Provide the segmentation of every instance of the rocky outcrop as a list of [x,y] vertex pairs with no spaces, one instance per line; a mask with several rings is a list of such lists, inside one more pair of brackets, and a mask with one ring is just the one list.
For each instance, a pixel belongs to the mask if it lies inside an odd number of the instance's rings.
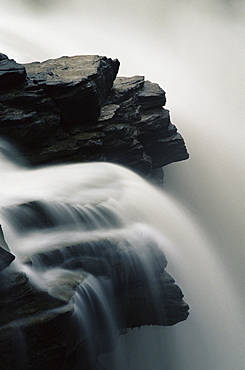
[[171,122],[169,111],[163,107],[166,102],[165,93],[157,84],[146,81],[143,76],[125,77],[116,77],[120,62],[105,57],[93,56],[86,56],[64,57],[39,63],[35,62],[22,66],[22,79],[12,79],[12,70],[20,71],[20,66],[2,54],[0,65],[4,62],[4,68],[10,73],[5,73],[5,81],[0,97],[0,135],[14,141],[33,165],[52,163],[100,161],[106,161],[122,164],[144,175],[148,175],[154,170],[173,162],[187,159],[188,155],[183,139]]
[[[32,63],[26,67],[22,66],[24,70],[30,71],[20,87],[19,81],[13,87],[12,72],[14,61],[9,61],[9,68],[12,68],[7,75],[9,79],[7,85],[8,87],[12,82],[12,88],[4,89],[0,95],[0,134],[5,136],[13,140],[25,151],[27,155],[36,150],[37,157],[39,150],[55,140],[55,137],[61,138],[63,134],[67,138],[66,132],[60,127],[65,126],[71,126],[84,123],[88,124],[96,122],[100,113],[100,107],[111,88],[117,72],[119,65],[118,61],[113,61],[104,57],[98,57],[83,56],[74,58],[63,57],[54,61],[48,61],[41,63]],[[6,66],[6,55],[4,62]],[[62,131],[58,134],[59,129]]]

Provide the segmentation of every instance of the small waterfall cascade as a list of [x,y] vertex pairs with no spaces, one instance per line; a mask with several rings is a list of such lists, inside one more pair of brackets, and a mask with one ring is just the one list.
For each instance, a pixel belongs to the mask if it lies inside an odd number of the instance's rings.
[[[33,357],[38,363],[37,367],[84,369],[102,369],[103,365],[99,361],[99,354],[115,350],[121,333],[127,329],[147,325],[172,325],[187,318],[189,306],[182,300],[183,294],[172,278],[165,270],[167,262],[162,246],[168,243],[158,232],[153,225],[148,224],[142,213],[136,194],[145,194],[156,190],[134,173],[122,167],[106,163],[93,163],[48,167],[33,169],[12,161],[13,148],[1,141],[2,154],[1,165],[3,179],[0,189],[0,219],[7,243],[7,248],[16,258],[9,268],[3,271],[1,278],[4,283],[10,278],[18,281],[22,295],[13,303],[18,306],[9,315],[0,329],[0,341],[5,342],[3,333],[7,330],[13,330],[15,336],[22,339],[17,347],[18,358],[11,363],[5,362],[5,368],[33,368]],[[115,369],[119,368],[124,361],[122,357],[110,359],[110,365]],[[64,357],[56,355],[62,343],[63,347]],[[48,335],[52,328],[57,334]],[[145,217],[150,210],[146,204]],[[61,340],[55,337],[62,332]],[[17,286],[10,285],[11,292]],[[1,300],[4,306],[4,296]]]
[[[69,337],[70,346],[66,355],[66,368],[82,369],[80,351],[86,345],[86,353],[97,359],[92,368],[120,369],[133,368],[133,360],[128,358],[130,351],[129,344],[140,345],[131,337],[135,330],[119,337],[119,332],[125,325],[125,319],[128,327],[142,326],[142,323],[166,325],[165,319],[171,325],[176,322],[172,312],[161,315],[163,307],[154,308],[148,303],[156,300],[159,304],[159,286],[156,276],[156,270],[160,273],[161,279],[166,280],[165,299],[170,301],[173,296],[173,280],[165,271],[166,264],[165,253],[169,261],[168,271],[174,276],[180,285],[191,308],[189,319],[172,327],[153,328],[145,332],[145,340],[151,340],[157,335],[157,351],[163,352],[162,364],[154,364],[154,355],[148,359],[157,370],[161,366],[171,369],[180,369],[175,353],[182,351],[183,369],[188,369],[192,361],[202,369],[242,369],[244,337],[242,307],[238,295],[225,270],[199,226],[184,208],[167,194],[151,185],[134,173],[120,166],[104,163],[95,163],[55,166],[33,169],[15,163],[6,157],[15,150],[3,143],[1,166],[2,179],[0,189],[1,223],[9,249],[17,257],[9,268],[28,276],[36,302],[46,302],[48,309],[34,314],[29,321],[56,316],[58,312],[63,319],[65,335]],[[132,301],[142,281],[149,300],[143,302],[139,299],[131,312],[127,305],[127,299]],[[179,304],[174,314],[182,312],[183,320],[187,317],[188,306],[183,304],[181,291],[179,291]],[[20,314],[20,319],[12,321],[20,327],[25,326],[27,319]],[[124,286],[131,287],[125,297]],[[89,340],[84,341],[85,333],[89,333]],[[190,352],[195,353],[196,358],[189,358]],[[28,329],[21,334],[26,339]],[[113,355],[101,354],[112,350]],[[147,311],[152,320],[144,316]],[[76,309],[70,310],[70,304]],[[43,341],[50,339],[43,336]],[[123,316],[126,311],[129,317]]]

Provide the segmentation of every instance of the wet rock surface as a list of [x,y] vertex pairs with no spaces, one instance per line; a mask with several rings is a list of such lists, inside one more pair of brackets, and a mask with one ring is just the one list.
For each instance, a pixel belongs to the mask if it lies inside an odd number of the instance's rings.
[[[119,66],[118,60],[97,56],[85,56],[63,57],[57,59],[31,63],[21,66],[13,61],[9,61],[6,56],[2,56],[5,70],[9,64],[9,80],[13,83],[3,84],[0,96],[0,135],[12,140],[22,151],[30,162],[34,165],[38,165],[50,163],[60,163],[104,161],[122,164],[148,177],[152,171],[173,162],[187,159],[188,155],[183,138],[177,131],[176,127],[171,123],[169,111],[163,107],[166,102],[165,92],[157,84],[146,81],[143,76],[123,77],[116,77]],[[17,73],[22,75],[21,79],[11,79],[11,67],[14,62]]]

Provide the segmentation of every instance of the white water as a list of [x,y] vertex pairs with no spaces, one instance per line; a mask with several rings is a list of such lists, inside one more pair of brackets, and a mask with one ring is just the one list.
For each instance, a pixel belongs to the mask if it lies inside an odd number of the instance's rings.
[[[14,168],[12,163],[8,166],[5,160],[3,168],[0,194],[3,210],[7,206],[35,200],[58,201],[67,204],[101,204],[114,210],[125,226],[118,231],[112,229],[99,231],[98,237],[108,236],[120,239],[120,233],[133,240],[133,245],[151,235],[158,239],[170,262],[170,271],[183,289],[187,301],[191,307],[191,316],[187,321],[172,328],[162,328],[158,343],[159,351],[167,346],[169,359],[162,358],[161,363],[157,362],[156,368],[188,369],[195,366],[201,369],[242,369],[243,359],[244,334],[242,308],[237,294],[224,267],[199,227],[186,210],[169,195],[156,189],[133,173],[119,166],[101,163],[61,166],[32,170],[18,167]],[[64,244],[68,241],[89,240],[89,233],[82,231],[74,234],[74,230],[66,226],[65,233],[44,230],[42,234],[28,234],[21,237],[12,230],[3,215],[1,222],[10,248],[17,256],[21,257],[52,248],[53,244],[60,246],[59,238]],[[131,368],[140,367],[141,355],[135,364],[136,358],[126,361],[128,349],[121,353],[118,369],[121,369],[120,363],[124,364],[122,368]],[[39,280],[52,285],[56,277],[54,269],[52,275],[43,274]],[[127,346],[127,335],[121,341],[123,345]],[[108,365],[108,368],[115,369],[115,365]],[[96,237],[96,232],[92,231],[92,238]],[[176,361],[176,350],[179,356]]]
[[[160,196],[147,186],[129,176],[123,183],[130,184],[125,200],[129,214],[138,221],[143,221],[152,226],[171,241],[166,252],[169,262],[169,272],[177,279],[191,308],[190,318],[185,322],[172,327],[130,333],[121,340],[125,346],[127,369],[165,369],[175,370],[244,369],[244,308],[244,238],[244,182],[244,71],[243,41],[244,27],[244,3],[240,1],[167,1],[131,0],[125,1],[99,0],[59,2],[9,0],[1,3],[1,51],[21,62],[41,60],[66,54],[100,54],[119,58],[121,65],[120,75],[141,74],[158,83],[167,91],[168,105],[172,112],[172,119],[185,138],[191,156],[188,162],[170,165],[165,171],[165,188],[171,195]],[[29,183],[29,196],[35,194],[37,185],[28,172],[22,178],[22,172],[14,171],[14,178],[22,190]],[[109,186],[113,196],[117,197],[120,192],[117,186],[125,175],[116,171],[116,181],[109,185],[107,174],[103,183]],[[12,186],[13,198],[26,197],[25,193],[16,186]],[[57,186],[54,182],[44,187],[45,196],[49,197],[49,190]],[[8,176],[7,189],[12,181],[12,171]],[[94,195],[106,195],[97,188]],[[140,198],[139,192],[145,192],[150,195]],[[63,197],[66,184],[59,195]]]

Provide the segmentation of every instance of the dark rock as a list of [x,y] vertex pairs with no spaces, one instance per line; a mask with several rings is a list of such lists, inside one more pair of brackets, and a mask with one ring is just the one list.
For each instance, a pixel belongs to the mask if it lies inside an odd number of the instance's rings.
[[104,144],[104,151],[106,158],[108,162],[112,162],[124,165],[130,168],[137,170],[142,173],[149,173],[151,166],[151,158],[146,156],[142,145],[137,139],[137,131],[134,127],[124,123],[119,123],[117,124],[112,124],[107,126],[103,131],[105,135]]
[[70,280],[65,287],[64,280],[57,284],[64,284],[63,288],[66,294],[59,298],[50,295],[44,291],[38,290],[31,284],[25,274],[16,271],[11,268],[0,273],[1,284],[0,287],[0,354],[1,360],[0,365],[0,369],[12,370],[13,369],[42,369],[61,368],[67,354],[68,342],[67,333],[69,323],[74,310],[74,306],[70,300],[74,292],[74,288],[78,283],[78,279],[75,283]]
[[60,113],[57,109],[52,99],[38,86],[27,80],[25,84],[20,88],[6,90],[0,94],[0,134],[19,143],[19,147],[25,151],[27,150],[41,148],[46,145],[51,140],[52,133],[60,123]]
[[9,250],[8,246],[5,240],[1,225],[0,226],[0,272],[7,268],[15,258],[15,256],[10,253]]
[[5,240],[4,235],[1,224],[0,226],[0,246],[4,248],[4,249],[9,251],[9,248]]
[[1,361],[0,368],[5,370],[20,369],[27,369],[32,370],[36,369],[45,370],[62,368],[67,354],[67,343],[63,344],[66,337],[67,323],[71,318],[73,307],[68,305],[64,305],[57,309],[44,311],[36,316],[30,317],[26,320],[16,321],[16,323],[0,327],[0,347]]
[[4,269],[8,267],[15,258],[12,254],[0,246],[0,272],[4,270]]
[[[118,125],[123,123],[135,128],[135,138],[142,147],[144,153],[151,162],[150,166],[145,166],[143,171],[138,171],[144,174],[149,174],[151,168],[159,168],[173,162],[189,158],[183,138],[177,132],[177,128],[171,123],[169,111],[161,107],[166,103],[165,93],[157,84],[146,81],[144,83],[144,77],[136,76],[131,78],[124,77],[120,77],[116,79],[111,93],[107,100],[106,111],[112,114],[105,114],[107,124],[113,124]],[[137,164],[130,167],[137,170]],[[163,142],[169,143],[165,147]],[[110,104],[113,108],[110,110]]]
[[144,85],[142,89],[138,95],[138,100],[140,105],[144,110],[162,107],[166,104],[166,100],[165,91],[160,88],[158,84],[154,83],[152,83],[149,81],[145,81]]
[[19,85],[25,81],[26,73],[25,68],[24,66],[17,63],[13,60],[8,58],[7,56],[1,53],[0,54],[0,90]]
[[117,60],[112,60],[105,57],[93,56],[90,55],[86,56],[62,57],[55,60],[48,60],[41,63],[36,62],[25,65],[29,78],[36,84],[43,88],[46,93],[53,99],[61,114],[61,124],[67,128],[74,125],[80,125],[84,123],[88,124],[96,122],[99,117],[101,107],[110,91],[114,80],[118,71],[119,63]]
[[105,57],[91,56],[77,56],[75,57],[63,57],[41,63],[37,62],[26,64],[27,76],[24,84],[13,89],[4,90],[0,96],[0,134],[14,141],[31,163],[35,165],[50,163],[62,163],[100,161],[107,161],[122,164],[144,175],[149,177],[153,170],[176,161],[187,159],[188,155],[183,139],[170,119],[169,111],[162,107],[166,101],[165,93],[157,84],[147,81],[141,76],[115,78],[120,62]]
[[144,85],[144,77],[142,76],[134,76],[132,77],[117,77],[113,85],[113,88],[111,92],[110,96],[107,101],[109,104],[117,102],[119,104],[131,98],[132,98],[137,91],[140,92]]
[[0,302],[0,326],[6,325],[16,320],[28,318],[28,321],[33,315],[38,315],[47,310],[56,308],[64,304],[63,301],[52,297],[45,292],[39,291],[30,284],[25,274],[12,271],[6,270],[1,273]]
[[154,145],[146,145],[145,149],[147,154],[151,156],[153,164],[153,168],[158,168],[177,161],[188,159],[189,157],[185,149],[185,145],[182,137],[179,133],[175,133],[175,134],[169,137],[164,138],[157,140]]
[[[164,271],[158,278],[156,288],[161,298],[157,301],[157,305],[153,305],[149,300],[145,299],[145,296],[150,297],[152,293],[150,286],[139,282],[139,285],[128,291],[129,297],[122,301],[123,309],[127,316],[125,320],[128,328],[141,327],[143,325],[165,325],[170,326],[188,318],[188,307],[182,299],[183,295],[179,287],[174,282],[172,278]],[[162,281],[166,281],[163,285]],[[164,312],[164,315],[160,314]]]

